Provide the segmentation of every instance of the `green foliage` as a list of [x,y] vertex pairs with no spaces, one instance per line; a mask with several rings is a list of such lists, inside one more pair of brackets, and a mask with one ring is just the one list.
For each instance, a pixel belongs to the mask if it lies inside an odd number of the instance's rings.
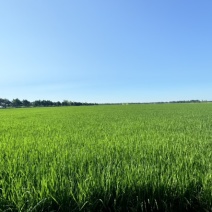
[[40,108],[0,110],[1,119],[0,126],[0,211],[145,211],[212,211],[212,104],[203,104],[196,104],[131,105],[76,107]]
[[17,98],[15,99],[13,99],[12,102],[12,106],[15,107],[21,107],[22,106],[22,102]]

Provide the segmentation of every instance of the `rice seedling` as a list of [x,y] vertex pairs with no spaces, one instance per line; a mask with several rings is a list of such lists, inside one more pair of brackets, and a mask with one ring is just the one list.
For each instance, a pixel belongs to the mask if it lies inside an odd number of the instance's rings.
[[212,211],[212,104],[205,104],[174,104],[152,105],[132,105],[47,108],[16,109],[0,110],[0,211]]

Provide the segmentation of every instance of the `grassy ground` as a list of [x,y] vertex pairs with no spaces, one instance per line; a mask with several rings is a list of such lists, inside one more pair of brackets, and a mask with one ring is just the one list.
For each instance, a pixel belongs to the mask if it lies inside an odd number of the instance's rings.
[[0,211],[212,211],[212,104],[166,104],[162,105],[134,105],[44,108],[16,109],[0,110]]

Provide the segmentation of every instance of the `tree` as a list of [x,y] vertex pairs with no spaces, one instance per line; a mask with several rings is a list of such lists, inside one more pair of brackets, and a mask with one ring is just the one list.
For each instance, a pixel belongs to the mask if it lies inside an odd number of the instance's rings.
[[7,99],[4,99],[0,98],[0,106],[1,106],[5,108],[9,106],[11,106],[11,102]]
[[63,100],[62,105],[63,106],[69,106],[70,105],[68,100]]
[[22,106],[22,102],[17,98],[15,99],[13,99],[12,102],[12,106],[15,107],[21,107]]
[[32,104],[27,100],[23,100],[22,103],[22,104],[24,107],[28,107]]
[[32,103],[34,107],[38,107],[41,106],[41,101],[39,100],[37,100]]
[[60,101],[58,101],[53,104],[56,106],[61,106],[62,105]]

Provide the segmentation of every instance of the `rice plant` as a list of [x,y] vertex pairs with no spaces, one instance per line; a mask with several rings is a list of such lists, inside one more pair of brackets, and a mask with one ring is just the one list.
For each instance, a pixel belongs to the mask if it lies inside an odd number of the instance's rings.
[[130,105],[48,108],[10,109],[0,111],[0,211],[146,211],[212,211],[212,104],[203,104],[196,104]]

